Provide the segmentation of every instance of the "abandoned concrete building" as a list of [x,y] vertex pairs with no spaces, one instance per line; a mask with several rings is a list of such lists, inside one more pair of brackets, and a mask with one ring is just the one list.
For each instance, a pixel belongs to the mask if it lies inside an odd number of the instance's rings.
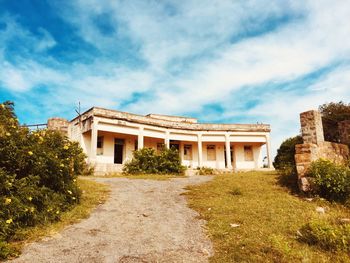
[[121,171],[123,164],[132,158],[133,151],[145,147],[153,148],[158,151],[163,147],[175,147],[179,152],[183,165],[189,168],[208,167],[219,169],[257,169],[263,167],[262,146],[266,144],[267,166],[272,169],[272,162],[270,154],[270,125],[264,124],[212,124],[200,123],[194,118],[149,114],[145,116],[100,108],[94,107],[70,121],[60,118],[51,118],[48,122],[48,129],[59,129],[66,133],[71,140],[78,141],[88,157],[88,162],[94,166],[97,173],[105,173]]

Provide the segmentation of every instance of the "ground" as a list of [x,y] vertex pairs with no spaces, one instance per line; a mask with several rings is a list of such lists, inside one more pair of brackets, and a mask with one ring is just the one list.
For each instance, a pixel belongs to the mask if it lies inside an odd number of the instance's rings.
[[212,244],[205,234],[203,227],[205,222],[198,219],[198,214],[187,207],[186,200],[182,194],[185,186],[206,182],[213,177],[194,176],[187,178],[178,178],[165,181],[119,178],[93,178],[97,181],[108,184],[111,189],[110,197],[105,204],[98,206],[88,219],[67,228],[60,233],[39,242],[33,243],[24,248],[22,255],[12,262],[138,262],[207,262],[212,253]]

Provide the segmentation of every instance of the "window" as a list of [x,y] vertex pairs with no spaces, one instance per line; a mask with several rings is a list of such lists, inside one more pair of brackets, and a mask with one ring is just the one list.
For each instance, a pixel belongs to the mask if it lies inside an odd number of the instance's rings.
[[164,143],[157,143],[157,153],[159,153],[163,150],[165,146]]
[[97,155],[103,155],[103,141],[104,137],[102,136],[98,136],[97,139]]
[[184,146],[184,160],[192,160],[192,145],[186,144]]
[[100,135],[97,139],[97,148],[103,148],[103,137],[101,136]]
[[244,146],[244,155],[245,161],[254,161],[253,152],[252,146]]
[[216,150],[215,145],[208,145],[207,148],[207,160],[210,161],[215,161],[216,159]]

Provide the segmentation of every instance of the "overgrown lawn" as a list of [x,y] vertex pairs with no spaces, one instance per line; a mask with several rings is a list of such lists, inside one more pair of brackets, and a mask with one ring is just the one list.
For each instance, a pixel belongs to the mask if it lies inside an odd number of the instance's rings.
[[[248,172],[217,176],[211,181],[202,185],[190,186],[187,194],[189,206],[199,212],[201,218],[207,220],[207,231],[214,245],[215,253],[210,262],[331,262],[350,262],[349,256],[344,252],[331,252],[299,241],[297,232],[303,225],[312,220],[336,220],[340,218],[350,218],[350,210],[343,206],[329,203],[323,200],[308,201],[289,193],[287,189],[278,185],[278,179],[276,174],[271,172]],[[315,211],[318,206],[326,207],[326,214],[321,214]],[[233,224],[239,224],[238,228]]]

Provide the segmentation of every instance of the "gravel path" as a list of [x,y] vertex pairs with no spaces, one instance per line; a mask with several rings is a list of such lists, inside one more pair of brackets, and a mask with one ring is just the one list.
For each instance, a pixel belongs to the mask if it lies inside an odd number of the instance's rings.
[[108,184],[111,188],[111,195],[107,202],[94,210],[89,218],[71,226],[54,236],[29,245],[24,249],[22,255],[11,262],[91,262],[207,262],[209,257],[212,253],[212,246],[209,239],[205,235],[202,227],[204,222],[196,219],[197,213],[187,207],[185,197],[180,194],[184,192],[184,186],[201,183],[210,180],[211,177],[193,176],[194,177],[172,179],[168,181],[161,181],[119,178],[97,178],[96,181]]

